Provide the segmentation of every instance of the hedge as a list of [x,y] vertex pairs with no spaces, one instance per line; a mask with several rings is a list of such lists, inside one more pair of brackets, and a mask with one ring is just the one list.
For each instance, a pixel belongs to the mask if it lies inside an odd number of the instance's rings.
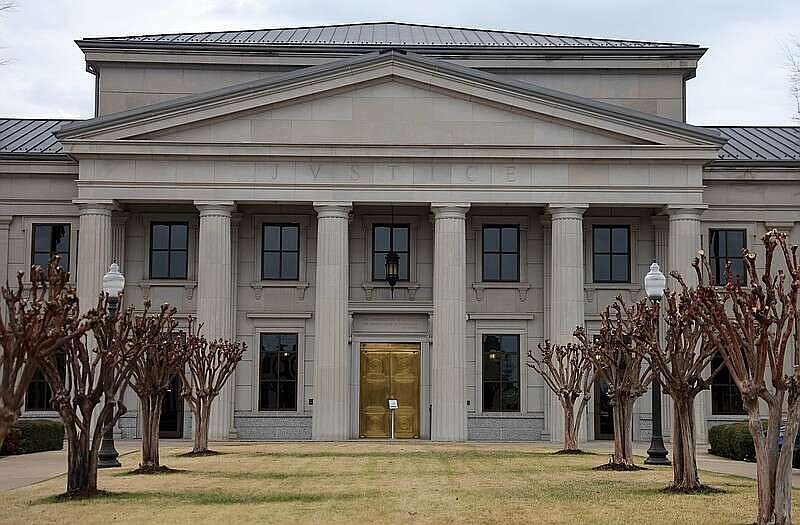
[[[748,422],[741,422],[739,423],[724,424],[711,427],[708,432],[709,447],[709,453],[720,456],[736,460],[755,461],[755,450],[753,441],[748,429]],[[800,467],[800,449],[793,450],[793,459],[792,464],[794,468]]]
[[62,421],[40,420],[18,420],[11,428],[0,450],[0,455],[17,455],[52,450],[61,450],[63,446],[65,430]]

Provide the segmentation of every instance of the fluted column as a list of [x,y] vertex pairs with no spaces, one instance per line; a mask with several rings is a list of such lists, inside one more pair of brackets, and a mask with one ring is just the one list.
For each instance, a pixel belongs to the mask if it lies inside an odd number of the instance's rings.
[[[666,217],[662,216],[653,216],[651,219],[653,231],[654,247],[654,257],[656,261],[660,266],[663,273],[668,276],[669,268],[668,242],[669,236],[669,225]],[[662,389],[661,403],[662,425],[662,435],[665,439],[672,437],[673,404],[670,396],[666,395]],[[672,279],[667,277],[667,287],[673,289],[677,283]],[[660,335],[662,345],[665,340],[664,328],[662,323]],[[664,314],[664,306],[663,303],[661,313]]]
[[[199,322],[203,323],[205,336],[209,340],[220,338],[229,339],[233,337],[231,313],[232,313],[231,216],[234,209],[233,202],[204,202],[195,204],[200,213],[198,252],[198,264],[197,315]],[[213,440],[225,440],[231,438],[234,405],[235,373],[229,379],[219,396],[213,401],[209,425],[209,438]]]
[[112,261],[118,264],[121,272],[124,274],[125,270],[125,254],[126,232],[126,226],[128,218],[128,214],[123,212],[112,214]]
[[8,267],[9,245],[9,237],[10,227],[13,217],[11,216],[0,215],[0,286],[5,286],[8,281]]
[[439,441],[463,441],[467,439],[467,427],[465,381],[466,292],[466,257],[465,216],[470,206],[463,204],[433,205],[434,221],[433,329],[433,339],[431,351],[431,439]]
[[79,205],[80,214],[77,271],[77,290],[82,311],[85,311],[96,306],[99,295],[102,289],[102,278],[108,270],[112,260],[112,211],[115,206],[111,203],[84,203]]
[[[547,210],[550,216],[551,233],[550,254],[551,275],[550,296],[550,340],[557,344],[565,344],[574,340],[573,335],[576,327],[584,324],[584,257],[583,234],[583,214],[588,207],[584,204],[572,204],[568,205],[550,205]],[[556,396],[550,396],[550,437],[552,442],[563,442],[564,425],[563,418],[563,410]],[[583,430],[588,430],[588,424],[581,424]]]
[[314,403],[312,423],[312,438],[316,440],[344,440],[350,436],[350,345],[348,341],[349,246],[348,228],[351,203],[314,203],[317,214],[317,235],[315,312],[314,317],[316,349],[314,359]]

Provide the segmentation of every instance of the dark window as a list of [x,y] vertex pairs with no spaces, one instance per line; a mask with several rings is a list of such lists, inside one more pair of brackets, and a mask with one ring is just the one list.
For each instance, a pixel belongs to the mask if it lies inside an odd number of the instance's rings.
[[[712,415],[737,415],[746,413],[743,406],[741,395],[726,366],[723,365],[712,381],[711,391],[712,395]],[[710,369],[715,370],[723,364],[723,358],[720,356],[715,356],[712,360]]]
[[519,226],[483,226],[483,246],[482,281],[519,281]]
[[607,283],[630,282],[630,239],[628,226],[594,226],[593,231],[593,275],[595,283]]
[[298,280],[299,276],[299,226],[295,224],[264,224],[262,239],[262,280]]
[[482,343],[483,349],[483,372],[482,376],[483,406],[483,412],[490,412],[519,411],[520,407],[519,337],[519,335],[484,335]]
[[66,270],[69,271],[70,241],[70,224],[34,224],[33,229],[32,252],[32,264],[47,268],[49,261],[52,257],[57,255],[61,257],[60,266]]
[[386,255],[391,251],[397,253],[399,258],[398,273],[398,279],[401,281],[409,281],[409,233],[410,229],[408,225],[373,225],[373,247],[372,245],[373,256],[372,273],[374,281],[386,280],[386,272],[385,263]]
[[741,251],[746,247],[746,230],[710,230],[710,261],[716,284],[725,284],[725,270],[727,262],[730,260],[733,278],[744,284],[746,283],[746,273],[744,269],[744,259]]
[[[55,410],[52,400],[52,391],[44,375],[39,368],[37,369],[27,389],[25,399],[25,409],[28,411],[51,411]],[[57,365],[60,371],[63,380],[66,370],[66,361],[62,352],[57,355]]]
[[274,334],[261,334],[260,347],[260,377],[259,410],[297,410],[297,385],[298,353],[297,349],[298,339],[297,334]]
[[150,255],[150,279],[186,279],[188,263],[188,223],[151,223]]

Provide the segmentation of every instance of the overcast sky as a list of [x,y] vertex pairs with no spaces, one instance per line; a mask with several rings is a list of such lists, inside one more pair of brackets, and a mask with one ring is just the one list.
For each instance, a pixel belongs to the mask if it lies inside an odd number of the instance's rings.
[[709,48],[698,69],[697,77],[687,83],[688,121],[695,124],[792,124],[792,107],[784,52],[793,35],[800,36],[800,0],[675,0],[667,1],[627,0],[540,0],[460,2],[453,0],[339,0],[332,2],[301,0],[13,0],[14,8],[0,14],[0,58],[7,62],[0,67],[0,117],[87,118],[93,113],[93,77],[85,72],[84,57],[73,41],[81,37],[243,29],[374,21],[394,21],[500,29],[556,34],[697,43]]

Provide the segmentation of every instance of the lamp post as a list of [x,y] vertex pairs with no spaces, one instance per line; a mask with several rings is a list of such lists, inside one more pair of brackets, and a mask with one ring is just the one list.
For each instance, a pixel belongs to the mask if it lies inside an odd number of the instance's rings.
[[[652,397],[652,423],[651,444],[647,451],[648,456],[645,460],[644,464],[661,465],[669,465],[671,461],[667,459],[668,452],[664,446],[662,430],[660,373],[654,371],[651,393]],[[666,278],[654,260],[647,275],[644,279],[644,285],[648,298],[653,302],[658,317],[656,334],[657,340],[660,340],[660,328],[661,320],[660,305],[666,284]]]
[[[109,326],[107,333],[109,338],[115,337],[115,325],[119,308],[120,299],[120,295],[124,289],[125,281],[123,274],[119,271],[119,267],[116,263],[112,263],[108,271],[103,277],[102,281],[103,291],[108,297],[106,322]],[[115,448],[113,432],[113,427],[110,427],[104,434],[100,449],[98,455],[98,468],[120,467],[121,465],[118,459],[119,454]]]

